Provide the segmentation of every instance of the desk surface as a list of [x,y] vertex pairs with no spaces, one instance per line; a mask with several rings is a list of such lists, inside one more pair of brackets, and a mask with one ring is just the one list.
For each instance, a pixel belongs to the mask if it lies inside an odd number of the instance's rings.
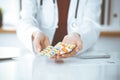
[[55,63],[54,60],[51,60],[47,58],[33,55],[30,53],[26,51],[21,51],[21,53],[22,55],[17,58],[5,60],[0,60],[0,80],[120,80],[120,59],[119,52],[114,52],[111,58],[103,59],[81,59],[78,57],[74,57],[66,59],[64,59],[64,63],[62,64]]
[[[120,64],[119,66],[120,60],[120,38],[108,38],[104,37],[99,39],[97,44],[95,45],[94,49],[97,50],[110,51],[108,52],[112,57],[109,59],[84,59],[74,58],[66,59],[64,63],[65,64],[55,64],[54,61],[49,61],[48,59],[36,57],[30,54],[29,52],[25,51],[21,52],[22,55],[19,57],[15,59],[1,60],[0,61],[0,80],[77,80],[75,79],[82,80],[120,80]],[[13,46],[18,47],[20,46],[24,49],[21,45],[17,38],[15,34],[0,34],[0,46]],[[8,41],[5,41],[6,40]]]

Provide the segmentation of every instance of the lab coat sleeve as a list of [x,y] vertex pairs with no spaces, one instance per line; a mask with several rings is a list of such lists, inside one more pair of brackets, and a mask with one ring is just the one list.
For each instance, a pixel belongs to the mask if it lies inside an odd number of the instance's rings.
[[76,32],[80,34],[82,41],[83,45],[82,50],[77,53],[81,53],[87,50],[93,46],[96,42],[99,37],[100,31],[100,27],[99,23],[100,19],[101,7],[102,0],[88,0],[88,1],[85,8],[83,9],[85,9],[84,12],[83,20],[82,24],[77,27],[79,28],[74,31],[73,29],[73,32]]
[[38,23],[36,19],[35,18],[36,13],[37,11],[36,0],[22,0],[22,8],[21,12],[20,16],[21,14],[21,18],[20,22],[17,27],[17,34],[18,38],[22,41],[26,48],[33,52],[32,43],[32,33],[35,31],[41,31],[36,27],[38,27]]

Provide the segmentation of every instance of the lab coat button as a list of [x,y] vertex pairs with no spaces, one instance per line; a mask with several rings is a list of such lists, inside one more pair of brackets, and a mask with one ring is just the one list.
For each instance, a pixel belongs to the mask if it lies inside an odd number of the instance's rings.
[[77,23],[74,22],[72,25],[73,28],[77,28]]
[[57,24],[56,29],[59,27]]

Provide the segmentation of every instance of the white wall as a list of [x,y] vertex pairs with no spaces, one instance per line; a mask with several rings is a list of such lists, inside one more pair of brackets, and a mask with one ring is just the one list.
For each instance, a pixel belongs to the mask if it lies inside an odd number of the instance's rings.
[[[120,32],[120,8],[118,8],[120,4],[120,0],[102,0],[105,1],[105,11],[104,16],[105,14],[104,21],[104,25],[102,25],[102,31],[115,31]],[[108,23],[107,22],[109,22],[109,26]],[[110,3],[110,4],[109,5],[109,3]],[[110,6],[110,7],[109,8],[109,6]],[[110,11],[109,12],[109,10],[110,10]]]
[[18,23],[19,19],[20,3],[20,0],[0,0],[0,8],[2,8],[3,14],[3,24],[6,25],[16,25]]
[[[119,27],[120,29],[120,8],[118,8],[120,4],[120,0],[111,0],[111,4],[112,2],[111,7],[112,5],[111,10],[111,16],[110,14],[111,18],[111,26],[114,27]],[[115,17],[115,15],[116,15],[116,16]]]

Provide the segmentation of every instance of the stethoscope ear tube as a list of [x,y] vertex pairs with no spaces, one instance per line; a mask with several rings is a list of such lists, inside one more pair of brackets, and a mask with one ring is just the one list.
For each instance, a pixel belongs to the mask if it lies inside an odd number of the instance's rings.
[[[43,0],[40,0],[40,4],[42,7],[43,3]],[[55,3],[57,1],[53,0],[54,5]]]
[[43,3],[43,0],[40,0],[40,4],[42,7]]
[[[77,19],[77,15],[78,11],[79,3],[80,0],[77,0],[77,3],[75,13],[75,19]],[[43,0],[40,0],[40,4],[42,7],[43,4]],[[56,2],[56,0],[53,0],[54,5]]]
[[77,0],[77,3],[75,13],[75,19],[77,19],[77,16],[79,4],[79,0]]
[[56,3],[55,0],[53,0],[54,5]]

